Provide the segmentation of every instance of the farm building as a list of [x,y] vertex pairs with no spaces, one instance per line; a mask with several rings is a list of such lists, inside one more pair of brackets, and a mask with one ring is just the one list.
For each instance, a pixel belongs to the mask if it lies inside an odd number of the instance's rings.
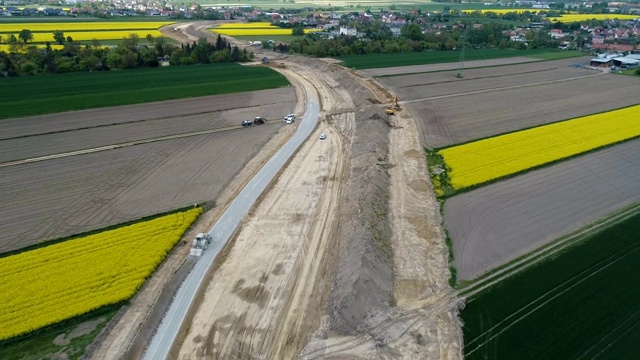
[[613,65],[619,67],[626,68],[631,67],[635,67],[640,65],[640,59],[628,56],[623,56],[625,57],[618,57],[613,59]]
[[596,58],[591,59],[590,64],[591,66],[606,67],[614,66],[624,68],[640,66],[640,56],[636,55],[630,55],[624,56],[621,54],[608,54],[606,55],[602,55]]
[[621,54],[608,54],[604,55],[601,55],[596,58],[592,58],[590,62],[591,67],[592,66],[605,67],[609,67],[613,65],[613,59],[622,56]]

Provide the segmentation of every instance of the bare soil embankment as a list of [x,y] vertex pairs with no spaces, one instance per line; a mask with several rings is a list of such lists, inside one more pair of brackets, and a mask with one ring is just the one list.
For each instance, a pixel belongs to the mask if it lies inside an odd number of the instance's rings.
[[393,253],[390,241],[390,227],[388,215],[389,180],[388,165],[388,128],[383,110],[376,106],[370,106],[362,109],[356,113],[356,135],[353,141],[349,183],[345,196],[345,202],[360,205],[344,207],[339,215],[342,220],[337,235],[340,240],[334,289],[331,296],[330,307],[330,330],[341,335],[354,335],[366,329],[367,323],[394,304],[393,287]]

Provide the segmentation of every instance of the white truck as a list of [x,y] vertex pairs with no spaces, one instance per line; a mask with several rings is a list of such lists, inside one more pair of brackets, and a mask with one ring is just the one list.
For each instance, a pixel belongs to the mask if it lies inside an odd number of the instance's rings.
[[197,256],[202,256],[203,252],[206,250],[213,240],[211,235],[207,233],[199,233],[193,241],[192,246],[190,251],[190,255]]

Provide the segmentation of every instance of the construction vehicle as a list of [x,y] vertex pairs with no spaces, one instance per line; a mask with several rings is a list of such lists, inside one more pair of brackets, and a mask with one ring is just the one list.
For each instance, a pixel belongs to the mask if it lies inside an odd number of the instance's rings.
[[400,111],[401,109],[400,104],[399,106],[397,95],[395,98],[394,96],[394,100],[393,109],[396,111]]
[[192,243],[192,247],[190,251],[190,255],[201,257],[203,253],[208,247],[211,243],[213,239],[211,235],[207,233],[198,233]]
[[390,115],[394,115],[396,111],[400,111],[402,109],[399,104],[398,102],[398,98],[394,96],[394,100],[393,104],[389,105],[385,108],[385,113],[386,113]]

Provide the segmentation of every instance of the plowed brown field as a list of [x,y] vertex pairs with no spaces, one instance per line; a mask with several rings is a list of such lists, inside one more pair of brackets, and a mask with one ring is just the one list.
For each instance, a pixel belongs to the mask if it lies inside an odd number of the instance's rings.
[[[379,80],[393,87],[401,100],[416,118],[423,146],[437,148],[525,128],[633,105],[638,103],[637,90],[640,85],[639,79],[603,73],[593,70],[569,68],[566,59],[541,63],[531,64],[529,70],[522,65],[504,66],[494,68],[465,71],[465,78],[459,80],[455,78],[455,72],[418,74],[410,76],[386,77]],[[447,74],[451,81],[446,81]],[[523,72],[515,74],[518,70]]]
[[3,190],[0,196],[0,252],[10,251],[48,239],[56,238],[111,225],[196,203],[202,203],[214,200],[230,181],[280,127],[282,115],[293,112],[296,102],[294,89],[278,89],[239,94],[197,98],[150,104],[91,110],[0,121],[0,162],[22,159],[157,137],[236,126],[243,120],[261,116],[274,120],[274,124],[256,126],[162,141],[20,165],[0,166],[0,186]]

